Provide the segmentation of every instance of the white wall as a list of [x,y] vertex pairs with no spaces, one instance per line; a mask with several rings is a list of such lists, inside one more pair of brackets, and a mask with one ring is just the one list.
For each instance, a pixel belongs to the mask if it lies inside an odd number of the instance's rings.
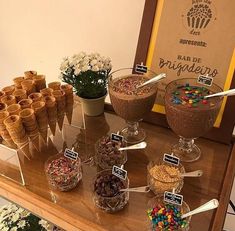
[[80,51],[94,52],[95,51],[99,52],[103,55],[111,57],[114,68],[127,67],[132,66],[134,59],[145,0],[43,0],[39,1],[33,0],[0,0],[0,88],[11,83],[11,78],[22,75],[25,70],[32,69],[44,74],[47,76],[48,81],[56,80],[59,74],[59,67],[63,56],[69,56]]

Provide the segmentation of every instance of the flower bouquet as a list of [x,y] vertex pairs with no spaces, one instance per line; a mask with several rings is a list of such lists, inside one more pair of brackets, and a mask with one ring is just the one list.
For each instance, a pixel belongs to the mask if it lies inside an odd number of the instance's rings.
[[60,67],[62,81],[72,85],[74,88],[76,93],[79,97],[83,107],[84,113],[90,116],[96,116],[103,113],[104,105],[104,100],[107,93],[107,86],[108,76],[110,72],[112,67],[111,63],[111,59],[107,57],[102,57],[99,53],[95,53],[87,54],[85,52],[81,52],[78,54],[76,54],[71,57],[65,57]]
[[63,231],[52,224],[44,220],[39,218],[26,210],[14,204],[10,203],[0,208],[0,230],[3,231]]

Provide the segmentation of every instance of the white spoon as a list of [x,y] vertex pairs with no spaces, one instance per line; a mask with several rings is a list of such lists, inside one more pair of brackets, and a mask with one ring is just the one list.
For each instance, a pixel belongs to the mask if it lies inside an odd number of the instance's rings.
[[137,89],[147,85],[147,84],[151,84],[156,82],[166,77],[166,74],[164,73],[162,73],[154,77],[140,85],[136,87]]
[[139,187],[131,188],[121,189],[120,192],[135,192],[146,193],[150,191],[150,187],[148,186],[143,186]]
[[219,203],[217,199],[213,199],[208,202],[193,210],[187,213],[182,215],[181,217],[182,219],[187,217],[190,216],[206,211],[214,209],[218,207],[219,205]]
[[147,145],[147,143],[143,141],[143,142],[129,146],[120,148],[117,150],[121,151],[125,150],[140,149],[144,149]]
[[204,97],[205,99],[208,98],[222,96],[230,96],[235,95],[235,89],[230,89],[232,90],[229,90],[213,94],[205,96]]
[[188,172],[180,174],[181,177],[199,177],[203,175],[203,171],[201,170],[195,170],[197,171]]

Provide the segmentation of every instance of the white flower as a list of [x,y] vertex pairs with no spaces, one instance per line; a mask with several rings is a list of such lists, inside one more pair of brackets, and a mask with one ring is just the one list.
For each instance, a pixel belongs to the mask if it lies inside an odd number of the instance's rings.
[[99,71],[99,67],[96,65],[94,66],[93,66],[91,70],[97,72]]
[[68,69],[70,65],[69,66],[69,62],[68,58],[64,58],[64,60],[61,64],[60,69],[63,73],[64,72]]
[[29,216],[30,214],[31,213],[25,210],[20,214],[21,219],[22,218],[25,218]]
[[14,227],[9,230],[11,231],[17,231],[17,227]]
[[26,221],[24,220],[22,220],[18,222],[17,226],[20,228],[24,228],[26,225]]
[[85,66],[82,66],[81,71],[84,72],[90,69],[91,68],[87,65],[83,65]]
[[92,59],[94,60],[91,60],[90,64],[93,66],[97,64],[97,59]]
[[1,230],[4,231],[8,231],[10,229],[7,227],[5,227]]
[[75,75],[79,75],[81,72],[81,70],[79,66],[75,67],[74,73]]
[[42,220],[39,221],[39,223],[42,227],[48,231],[52,231],[53,229],[53,225],[50,223],[42,219]]
[[16,222],[18,219],[19,221],[20,215],[17,213],[16,213],[12,216],[11,220],[12,222]]

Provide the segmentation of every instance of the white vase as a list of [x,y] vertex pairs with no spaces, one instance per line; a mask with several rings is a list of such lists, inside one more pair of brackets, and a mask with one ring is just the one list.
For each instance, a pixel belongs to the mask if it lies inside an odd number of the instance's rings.
[[83,111],[86,115],[91,116],[96,116],[101,115],[104,111],[104,104],[105,98],[107,94],[99,98],[93,99],[88,99],[79,97],[79,99],[82,105]]

